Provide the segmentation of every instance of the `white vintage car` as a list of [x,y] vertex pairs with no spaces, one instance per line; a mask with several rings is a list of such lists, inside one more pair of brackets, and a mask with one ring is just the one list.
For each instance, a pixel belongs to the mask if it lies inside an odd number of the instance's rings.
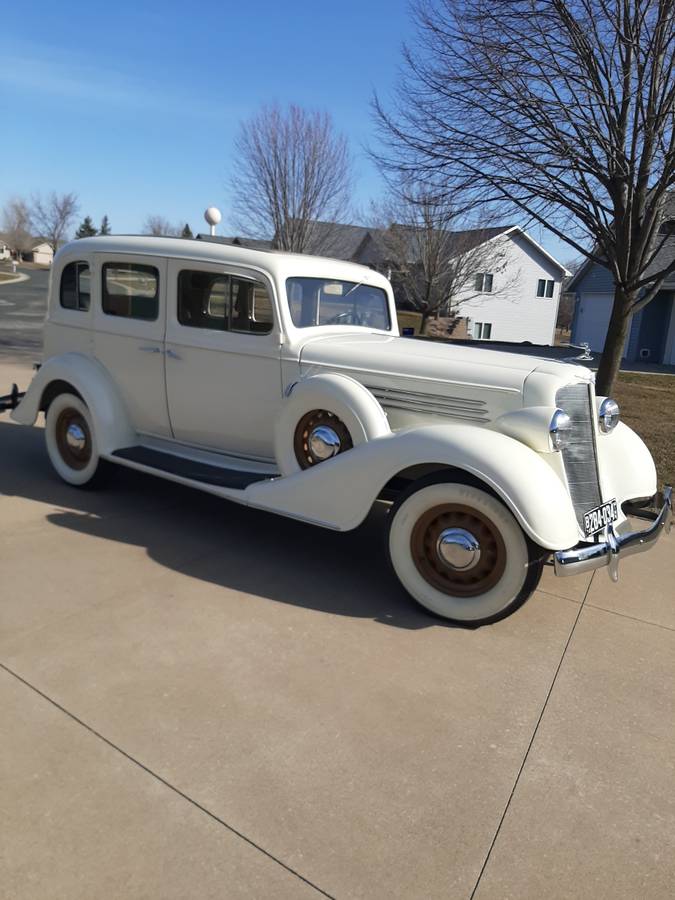
[[[331,259],[246,249],[216,241],[114,236],[79,240],[61,248],[53,263],[44,336],[44,361],[24,396],[15,389],[1,401],[16,421],[31,426],[44,411],[47,452],[55,470],[69,485],[90,486],[109,463],[125,466],[203,490],[232,501],[340,531],[357,528],[378,499],[390,502],[387,549],[394,570],[408,594],[430,611],[454,622],[476,625],[493,621],[514,611],[536,589],[545,561],[552,555],[558,576],[606,566],[615,580],[619,558],[648,548],[671,522],[671,489],[658,494],[654,463],[642,440],[621,421],[615,401],[595,396],[593,374],[583,367],[525,356],[399,337],[390,282],[370,268]],[[627,514],[652,520],[646,529],[631,533]]]

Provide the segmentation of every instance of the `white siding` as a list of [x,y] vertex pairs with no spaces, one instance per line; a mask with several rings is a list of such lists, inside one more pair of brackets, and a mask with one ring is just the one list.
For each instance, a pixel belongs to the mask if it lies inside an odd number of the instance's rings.
[[[457,297],[460,301],[459,314],[470,318],[472,322],[492,323],[491,340],[515,342],[528,341],[535,344],[552,344],[554,339],[562,276],[561,270],[543,255],[520,233],[499,237],[494,242],[498,249],[494,269],[493,293],[474,297],[473,282]],[[554,280],[553,298],[540,298],[536,296],[538,279]],[[487,264],[483,267],[489,272],[491,266]]]

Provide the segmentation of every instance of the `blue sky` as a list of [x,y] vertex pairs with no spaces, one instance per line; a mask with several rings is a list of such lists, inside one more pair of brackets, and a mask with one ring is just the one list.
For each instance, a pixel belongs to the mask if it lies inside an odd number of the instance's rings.
[[[77,192],[81,211],[97,221],[108,213],[114,232],[137,232],[148,215],[158,214],[203,231],[202,212],[208,204],[218,205],[224,213],[223,231],[229,231],[229,176],[233,139],[240,123],[265,103],[276,101],[329,110],[337,127],[348,136],[356,162],[356,203],[364,207],[383,190],[380,178],[361,148],[374,136],[369,104],[373,89],[386,96],[393,86],[400,60],[400,47],[411,31],[406,0],[343,0],[338,4],[292,0],[288,2],[135,2],[119,0],[114,4],[33,2],[29,15],[17,4],[3,8],[0,65],[0,121],[2,125],[0,207],[12,196],[51,190]],[[532,235],[565,261],[573,254],[536,228]]]

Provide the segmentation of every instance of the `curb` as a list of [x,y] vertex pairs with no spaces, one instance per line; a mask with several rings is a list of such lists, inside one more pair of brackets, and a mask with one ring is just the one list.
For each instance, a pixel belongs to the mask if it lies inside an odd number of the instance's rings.
[[7,280],[0,280],[0,289],[5,285],[9,285],[26,281],[30,280],[30,276],[26,274],[21,273]]

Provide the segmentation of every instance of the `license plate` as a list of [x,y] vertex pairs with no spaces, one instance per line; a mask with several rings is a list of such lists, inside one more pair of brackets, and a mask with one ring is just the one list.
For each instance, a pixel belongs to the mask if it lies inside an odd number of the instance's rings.
[[591,536],[604,529],[610,523],[614,521],[618,518],[618,508],[616,499],[613,499],[595,508],[584,514],[584,528],[585,536]]

